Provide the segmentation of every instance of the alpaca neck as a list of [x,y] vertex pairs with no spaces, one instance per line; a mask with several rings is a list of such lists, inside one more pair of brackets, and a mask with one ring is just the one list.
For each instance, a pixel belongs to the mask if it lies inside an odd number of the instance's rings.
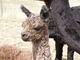
[[51,56],[50,49],[48,41],[48,37],[45,37],[39,40],[35,40],[37,41],[33,42],[33,60],[51,60]]

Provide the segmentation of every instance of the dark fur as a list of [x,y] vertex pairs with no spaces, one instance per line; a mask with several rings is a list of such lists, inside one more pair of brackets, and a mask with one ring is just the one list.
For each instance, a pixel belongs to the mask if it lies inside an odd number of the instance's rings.
[[[61,37],[58,33],[60,33],[56,30],[58,29],[55,29],[55,24],[53,20],[51,20],[53,19],[48,17],[49,15],[50,8],[48,8],[45,6],[43,6],[41,10],[41,14],[40,15],[42,19],[44,19],[45,22],[48,22],[49,33],[49,37],[52,38],[54,38],[55,42],[56,54],[55,60],[62,60],[62,57],[63,47],[65,43],[63,41]],[[79,7],[75,7],[71,8],[72,14],[74,17],[74,18],[79,25],[80,23],[80,16],[79,18],[80,14],[80,7],[78,6]],[[68,60],[73,60],[74,51],[71,49],[72,48],[68,46],[67,59]],[[53,27],[53,25],[54,25],[54,26]]]

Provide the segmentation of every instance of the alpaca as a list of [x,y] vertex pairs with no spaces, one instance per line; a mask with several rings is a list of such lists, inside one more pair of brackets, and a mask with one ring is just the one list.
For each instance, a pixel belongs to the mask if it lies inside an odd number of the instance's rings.
[[[53,22],[53,25],[51,20],[53,19],[49,18],[49,11],[50,11],[48,7],[49,6],[43,5],[41,11],[40,16],[43,20],[44,18],[44,21],[49,22],[48,26],[49,32],[49,38],[54,38],[56,45],[55,44],[56,48],[56,56],[55,60],[62,60],[62,54],[63,50],[62,50],[65,43],[61,38],[62,37],[57,35],[59,35],[56,31],[58,30],[55,31],[54,27],[56,26],[52,26],[55,24]],[[75,6],[77,7],[72,7],[71,10],[72,13],[76,22],[80,25],[80,17],[79,19],[80,13],[80,6]],[[67,60],[73,60],[74,52],[76,52],[72,49],[70,49],[72,48],[68,46]],[[50,21],[51,21],[51,22],[50,23]]]
[[[55,60],[62,60],[62,56],[63,48],[64,44],[65,44],[61,37],[59,33],[55,28],[55,24],[52,19],[52,18],[49,17],[49,15],[50,9],[45,5],[44,4],[41,10],[40,17],[46,22],[50,22],[48,24],[49,34],[49,38],[54,38],[56,51],[56,55]],[[68,46],[67,59],[68,60],[73,60],[74,50],[70,48],[72,47]],[[53,25],[54,25],[54,26],[53,27]]]
[[27,51],[23,51],[13,46],[11,46],[7,45],[9,46],[5,45],[1,47],[0,48],[0,60],[32,60],[32,52]]
[[[49,14],[51,7],[50,8],[51,2],[54,0],[38,0],[40,1],[44,1],[44,2],[46,5],[42,7],[40,15],[42,19],[46,21],[47,22],[49,22],[48,26],[49,32],[49,38],[54,38],[55,42],[56,54],[55,60],[62,60],[62,57],[63,47],[65,43],[62,39],[60,35],[59,36],[59,31],[56,30],[54,21],[49,17]],[[71,12],[73,16],[73,17],[78,24],[80,25],[80,17],[79,19],[80,13],[80,6],[75,6],[77,7],[73,7],[71,8]],[[73,48],[72,50],[70,46],[68,46],[67,59],[68,60],[73,60],[74,52]]]
[[31,41],[33,46],[33,60],[51,60],[51,56],[49,44],[48,41],[49,43],[48,39],[49,41],[48,37],[49,38],[48,32],[48,28],[46,24],[47,23],[44,23],[42,19],[41,20],[40,16],[36,16],[36,15],[32,13],[27,9],[23,6],[21,6],[22,11],[27,15],[28,19],[24,22],[23,21],[22,28],[23,26],[23,31],[21,35],[22,35],[22,40],[25,41]]

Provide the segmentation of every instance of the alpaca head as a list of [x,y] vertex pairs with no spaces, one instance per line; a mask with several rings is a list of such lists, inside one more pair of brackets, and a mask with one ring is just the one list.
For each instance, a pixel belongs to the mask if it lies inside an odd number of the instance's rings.
[[28,18],[27,17],[26,21],[24,21],[22,25],[23,29],[23,31],[21,35],[22,35],[22,40],[25,41],[35,41],[40,39],[44,37],[45,36],[47,36],[47,26],[45,22],[43,22],[43,20],[39,17],[41,16],[36,16],[36,15],[32,13],[27,9],[23,6],[21,6],[22,11],[25,13]]

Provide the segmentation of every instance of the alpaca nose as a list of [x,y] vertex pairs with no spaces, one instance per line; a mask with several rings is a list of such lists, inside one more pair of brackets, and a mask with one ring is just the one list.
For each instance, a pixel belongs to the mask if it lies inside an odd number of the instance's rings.
[[23,41],[27,41],[28,39],[28,35],[24,33],[21,33],[22,39]]
[[26,34],[22,34],[22,37],[28,36]]

